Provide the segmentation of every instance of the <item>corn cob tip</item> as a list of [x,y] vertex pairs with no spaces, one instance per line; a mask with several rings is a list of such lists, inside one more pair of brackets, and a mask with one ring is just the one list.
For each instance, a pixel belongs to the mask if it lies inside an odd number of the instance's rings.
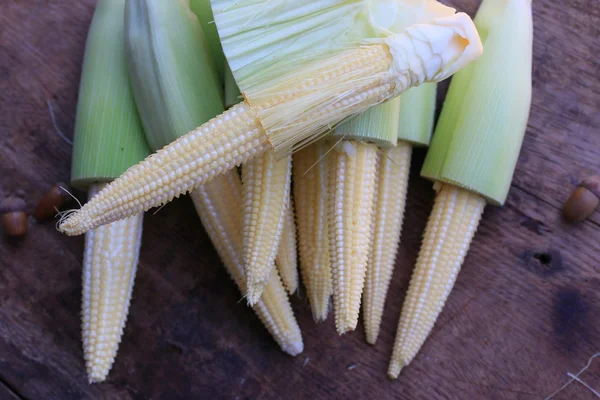
[[[88,377],[88,384],[102,383],[107,379],[109,371],[105,368],[101,366],[93,366],[89,365],[98,361],[96,360],[86,360],[86,364],[88,364],[86,368]],[[114,357],[109,360],[110,367],[114,362],[115,358]]]
[[57,225],[57,230],[60,232],[69,236],[75,236],[80,235],[84,233],[89,230],[87,226],[83,222],[79,210],[71,209],[58,214],[60,215],[60,219]]
[[366,335],[366,340],[368,344],[375,346],[376,344],[379,332],[375,332],[367,331],[365,337]]
[[311,303],[311,307],[313,319],[314,322],[317,323],[326,321],[331,307],[330,295],[319,304],[315,305]]
[[288,343],[282,344],[281,349],[286,353],[292,356],[296,356],[303,352],[304,347],[303,343],[302,339],[294,341]]
[[403,368],[406,364],[403,362],[401,363],[397,362],[399,363],[394,363],[389,366],[388,373],[388,377],[391,379],[397,379],[401,372]]

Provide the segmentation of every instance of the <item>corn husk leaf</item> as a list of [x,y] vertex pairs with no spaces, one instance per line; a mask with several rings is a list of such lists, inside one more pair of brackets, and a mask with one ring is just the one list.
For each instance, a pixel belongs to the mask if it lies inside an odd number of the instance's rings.
[[492,204],[501,205],[506,199],[526,129],[531,102],[532,42],[533,25],[530,0],[488,1],[483,3],[475,19],[475,23],[483,41],[484,52],[482,57],[455,75],[451,84],[435,134],[421,173],[425,177],[465,188],[483,196]]
[[350,46],[356,46],[366,39],[386,36],[391,32],[400,32],[407,26],[454,14],[455,10],[432,0],[390,0],[376,1],[354,0],[298,0],[292,2],[288,0],[211,0],[217,26],[225,54],[236,80],[242,91],[247,91],[261,81],[268,84],[311,61]]
[[360,115],[345,122],[336,127],[333,136],[341,136],[348,140],[356,140],[365,141],[377,144],[380,147],[395,147],[398,135],[399,110],[400,96],[387,102],[369,109]]
[[224,80],[224,90],[225,108],[227,109],[238,103],[242,100],[240,91],[236,83],[232,73],[228,65],[226,63],[226,68]]
[[160,0],[128,0],[126,14],[126,46],[128,54],[128,64],[136,100],[150,145],[155,151],[222,112],[223,108],[222,92],[211,55],[199,22],[183,0],[164,1]]
[[146,141],[133,96],[131,85],[128,76],[125,50],[123,46],[124,34],[123,14],[126,0],[103,0],[98,3],[89,31],[85,51],[76,116],[71,177],[72,185],[81,188],[85,188],[94,183],[110,181],[116,178],[132,165],[142,160],[148,155],[150,150]]
[[225,57],[222,49],[210,3],[210,0],[189,0],[189,6],[193,13],[197,16],[208,43],[209,48],[220,78],[223,82],[225,67]]
[[418,87],[412,88],[407,91],[400,96],[399,113],[399,120],[398,139],[412,144],[416,146],[428,146],[430,142],[434,124],[437,88],[437,83],[427,83]]
[[[400,0],[378,1],[332,0],[291,2],[284,0],[257,1],[253,0],[212,0],[212,5],[224,52],[236,81],[246,100],[255,107],[259,119],[278,155],[283,156],[311,143],[349,116],[360,113],[401,93],[411,87],[426,82],[444,79],[478,56],[481,48],[478,35],[472,22],[466,14],[454,14],[454,9],[442,5],[433,0]],[[314,81],[320,84],[317,92],[304,84]],[[282,97],[285,92],[290,97],[281,103],[273,100]],[[312,110],[325,110],[321,116],[310,115]],[[393,76],[395,81],[387,87],[385,81]],[[362,47],[364,55],[360,55],[361,44],[380,45]],[[366,96],[352,97],[363,89]],[[379,50],[383,52],[375,54],[366,53]],[[365,64],[366,58],[373,62]],[[338,69],[342,64],[348,68]]]

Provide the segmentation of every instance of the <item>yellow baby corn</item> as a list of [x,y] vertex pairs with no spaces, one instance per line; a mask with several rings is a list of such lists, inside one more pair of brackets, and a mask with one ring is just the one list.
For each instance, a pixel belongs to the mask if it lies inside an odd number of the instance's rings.
[[[86,233],[83,272],[82,318],[82,331],[84,354],[89,382],[104,382],[114,362],[128,314],[137,266],[141,241],[143,214],[106,225]],[[92,185],[88,196],[91,198],[99,191],[102,185]]]
[[332,153],[329,176],[329,240],[333,287],[334,307],[337,332],[341,334],[355,329],[358,318],[368,256],[370,248],[373,206],[376,185],[378,149],[376,145],[355,141],[342,141]]
[[373,233],[371,249],[369,255],[363,299],[363,317],[367,342],[374,345],[378,337],[385,300],[392,275],[402,226],[412,151],[412,145],[405,142],[399,142],[397,147],[382,150],[379,158],[377,191],[373,216]]
[[475,20],[484,41],[485,54],[476,62],[455,76],[452,82],[421,174],[436,181],[437,194],[434,208],[428,222],[422,246],[400,319],[394,350],[388,372],[394,379],[415,356],[425,341],[441,311],[452,288],[487,201],[493,204],[503,204],[507,195],[527,124],[531,100],[532,39],[533,33],[531,0],[484,0]]
[[325,156],[330,148],[325,140],[321,140],[295,153],[293,157],[294,191],[298,231],[298,243],[301,273],[315,321],[323,321],[327,318],[332,290],[328,236],[328,204],[329,166]]
[[[204,226],[228,272],[240,289],[244,296],[246,293],[246,279],[243,258],[243,237],[241,229],[243,217],[242,187],[240,179],[236,171],[231,171],[218,179],[199,187],[191,193],[191,197]],[[262,296],[252,307],[273,337],[284,351],[291,355],[296,355],[302,352],[303,348],[302,336],[287,296],[276,269],[272,268],[271,274]]]
[[244,164],[242,171],[242,177],[244,192],[244,258],[246,266],[247,286],[247,298],[250,305],[254,304],[260,297],[265,286],[269,280],[278,250],[290,195],[291,173],[291,156],[278,160],[274,152],[269,151]]

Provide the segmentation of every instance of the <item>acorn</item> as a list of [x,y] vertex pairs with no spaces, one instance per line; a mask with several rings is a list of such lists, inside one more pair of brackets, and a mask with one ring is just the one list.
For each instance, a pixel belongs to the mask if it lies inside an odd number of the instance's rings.
[[8,197],[1,202],[0,207],[0,218],[1,224],[6,235],[12,237],[19,237],[23,236],[27,233],[28,225],[26,210],[26,204],[24,200],[18,197]]
[[571,222],[580,222],[592,215],[600,203],[600,175],[596,175],[584,179],[575,190],[564,205],[564,214],[566,219]]
[[65,190],[69,187],[62,183],[58,183],[46,192],[37,205],[34,215],[36,221],[43,222],[52,218],[56,215],[59,210],[71,200],[71,198]]

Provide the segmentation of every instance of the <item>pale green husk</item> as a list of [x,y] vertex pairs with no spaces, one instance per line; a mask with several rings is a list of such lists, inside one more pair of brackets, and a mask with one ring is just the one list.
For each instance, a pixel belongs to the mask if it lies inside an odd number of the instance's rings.
[[127,66],[124,45],[124,29],[123,18],[125,7],[125,0],[100,0],[97,5],[87,37],[76,115],[71,176],[71,181],[74,186],[83,189],[94,183],[110,181],[116,178],[132,165],[141,161],[150,153],[135,104],[127,72]]
[[213,10],[223,49],[237,83],[242,91],[258,90],[262,86],[272,85],[282,77],[300,68],[305,64],[344,49],[357,46],[364,40],[386,37],[391,33],[402,32],[406,26],[429,21],[435,18],[454,14],[455,10],[432,0],[229,0],[211,0]]
[[189,6],[192,11],[197,17],[208,42],[209,47],[218,73],[222,81],[224,78],[225,64],[225,57],[222,49],[210,3],[210,0],[189,0]]
[[149,143],[154,150],[158,149],[190,131],[223,111],[223,101],[222,92],[211,55],[198,20],[193,14],[184,0],[128,0],[125,18],[127,59],[135,97]]
[[481,58],[455,75],[451,84],[433,140],[421,173],[425,177],[438,181],[449,183],[468,189],[483,196],[491,203],[497,205],[503,204],[508,193],[527,124],[531,101],[532,84],[531,80],[532,64],[532,23],[531,0],[484,0],[475,20],[484,45],[484,52]]
[[334,131],[333,136],[341,136],[349,140],[359,140],[374,143],[383,148],[394,147],[397,142],[398,132],[400,96],[387,102],[371,108],[360,115],[341,124]]
[[430,142],[434,124],[434,118],[436,101],[437,83],[426,83],[418,87],[412,88],[400,95],[398,140],[408,142],[416,146],[428,146]]
[[225,108],[227,109],[238,103],[242,100],[240,91],[236,83],[232,73],[228,65],[226,63],[226,67],[224,81],[224,94]]

